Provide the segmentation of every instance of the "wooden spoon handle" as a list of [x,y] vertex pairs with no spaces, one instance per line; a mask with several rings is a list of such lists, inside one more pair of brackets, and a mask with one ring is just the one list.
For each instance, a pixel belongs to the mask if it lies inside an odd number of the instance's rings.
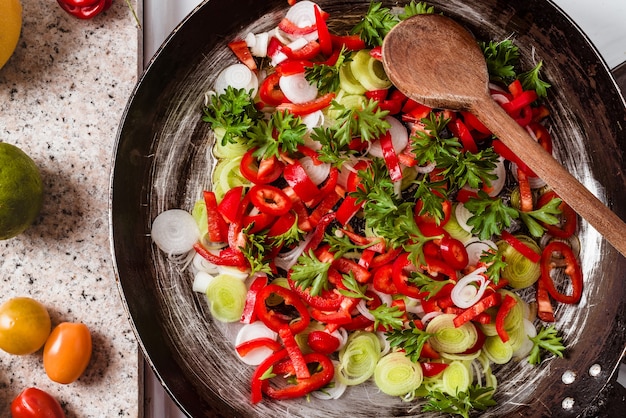
[[471,110],[492,132],[532,170],[550,186],[559,196],[566,203],[592,226],[617,250],[626,258],[626,224],[575,178],[558,162],[549,154],[514,120],[496,103],[489,96],[484,99],[474,103]]

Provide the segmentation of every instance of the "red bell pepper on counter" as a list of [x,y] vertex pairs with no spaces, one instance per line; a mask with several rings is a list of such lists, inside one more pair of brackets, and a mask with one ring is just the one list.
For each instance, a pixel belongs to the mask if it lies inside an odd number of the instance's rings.
[[57,1],[61,8],[67,12],[67,13],[80,19],[90,19],[111,7],[112,0],[57,0]]

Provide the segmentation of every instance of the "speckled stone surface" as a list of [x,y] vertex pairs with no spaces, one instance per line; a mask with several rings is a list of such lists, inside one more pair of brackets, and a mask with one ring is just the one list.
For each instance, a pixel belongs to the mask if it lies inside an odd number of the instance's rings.
[[[90,20],[79,20],[65,13],[54,0],[22,0],[24,19],[21,38],[14,55],[0,72],[0,141],[16,145],[29,154],[40,168],[45,186],[45,198],[42,211],[34,226],[18,237],[0,242],[0,303],[14,296],[31,296],[47,306],[54,326],[62,321],[83,322],[91,329],[94,349],[87,371],[78,381],[68,385],[57,384],[48,379],[43,368],[41,350],[33,355],[15,356],[0,351],[0,417],[10,417],[9,403],[24,388],[34,386],[46,390],[60,401],[68,417],[136,417],[140,415],[139,353],[137,343],[122,303],[115,279],[109,247],[108,211],[109,177],[117,128],[126,103],[137,80],[141,54],[141,33],[125,0],[114,0],[110,10]],[[137,10],[137,0],[131,2]]]

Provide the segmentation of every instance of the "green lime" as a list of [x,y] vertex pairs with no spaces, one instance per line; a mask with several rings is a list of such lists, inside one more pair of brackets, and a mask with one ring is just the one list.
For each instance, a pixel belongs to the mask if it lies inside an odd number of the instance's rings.
[[15,145],[0,142],[0,240],[9,239],[23,232],[33,223],[38,215],[43,203],[43,187],[39,169],[31,158]]

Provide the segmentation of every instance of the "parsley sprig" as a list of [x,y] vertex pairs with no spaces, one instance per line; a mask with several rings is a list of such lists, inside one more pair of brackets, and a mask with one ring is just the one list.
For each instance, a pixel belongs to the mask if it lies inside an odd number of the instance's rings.
[[514,80],[516,76],[516,68],[519,63],[520,54],[519,49],[509,38],[501,41],[478,42],[481,48],[485,57],[489,74],[492,80],[502,82],[507,84]]
[[362,40],[371,47],[377,46],[381,46],[384,38],[389,32],[399,21],[398,17],[391,13],[391,9],[382,6],[382,2],[371,2],[367,12],[360,22],[355,25],[351,32],[359,35]]
[[409,328],[397,329],[385,333],[387,340],[392,348],[401,348],[405,350],[405,355],[415,362],[418,362],[425,342],[433,335],[416,327],[413,322],[409,322]]
[[399,20],[404,20],[415,15],[424,14],[432,14],[435,10],[434,6],[430,6],[427,2],[418,2],[412,1],[405,6],[402,13],[398,15]]
[[338,91],[340,83],[339,72],[342,66],[352,60],[351,59],[346,50],[343,46],[334,65],[314,63],[311,67],[305,67],[305,79],[311,84],[316,86],[320,94],[331,92]]
[[259,120],[257,124],[253,125],[246,135],[247,145],[251,148],[256,147],[255,156],[262,158],[269,158],[273,156],[280,157],[280,153],[294,153],[297,149],[298,145],[304,144],[304,135],[307,130],[306,126],[299,117],[287,112],[275,111],[269,120]]
[[468,219],[467,224],[472,227],[472,232],[478,235],[481,240],[487,239],[494,235],[499,235],[503,229],[510,226],[512,219],[517,219],[519,216],[519,211],[505,204],[501,197],[491,198],[488,194],[481,190],[476,198],[470,198],[464,205],[473,215]]
[[430,411],[437,412],[442,412],[460,415],[465,418],[469,418],[471,410],[478,410],[485,411],[488,407],[496,405],[496,401],[492,397],[494,389],[490,387],[484,387],[476,385],[471,385],[466,391],[459,392],[455,396],[436,390],[429,393],[427,403],[422,407],[424,412]]
[[541,364],[541,349],[546,350],[559,357],[563,357],[563,352],[565,348],[562,342],[562,338],[558,334],[557,329],[553,326],[547,327],[549,328],[542,327],[535,337],[530,337],[530,339],[533,343],[533,347],[531,350],[528,360],[530,364]]
[[381,326],[386,329],[400,330],[403,328],[404,324],[402,317],[405,313],[396,306],[389,306],[383,303],[377,307],[373,310],[369,310],[370,314],[374,317],[374,329],[378,329],[380,325]]
[[224,93],[211,96],[210,101],[203,109],[203,115],[202,120],[209,123],[214,131],[223,131],[222,145],[231,142],[236,142],[237,138],[245,136],[249,129],[255,125],[256,121],[262,117],[262,114],[255,108],[249,92],[244,89],[235,89],[229,85]]
[[310,288],[310,294],[313,296],[317,296],[324,290],[329,288],[328,274],[331,264],[326,262],[320,261],[316,256],[312,249],[307,253],[303,253],[298,259],[296,264],[292,267],[291,278],[300,288],[305,289]]

